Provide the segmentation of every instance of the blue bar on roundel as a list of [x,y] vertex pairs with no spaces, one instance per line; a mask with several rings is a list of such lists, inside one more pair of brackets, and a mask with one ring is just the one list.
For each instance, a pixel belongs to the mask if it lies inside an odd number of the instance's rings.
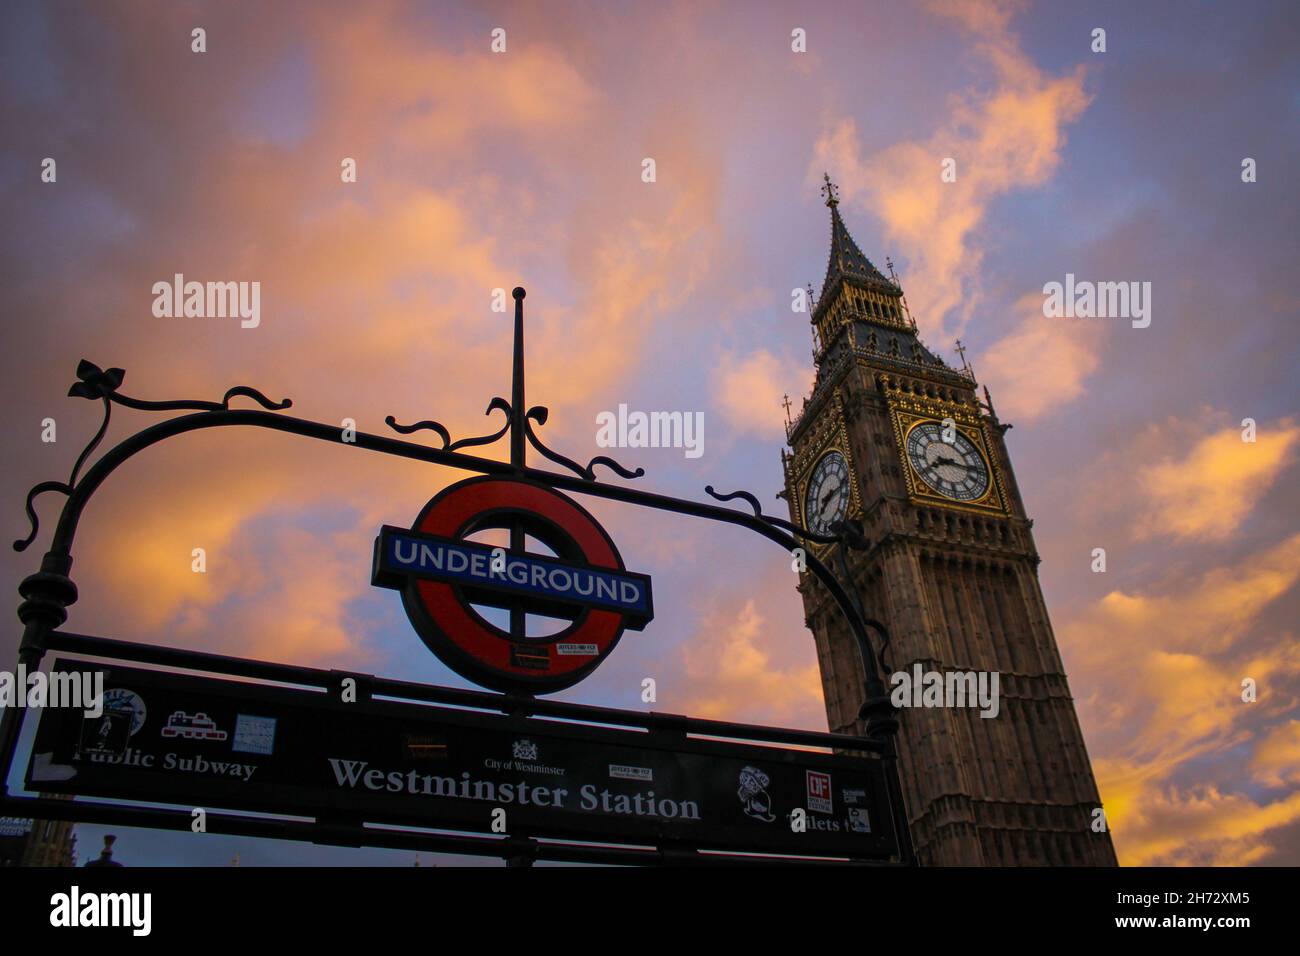
[[[579,565],[546,557],[530,555],[478,543],[427,535],[385,527],[380,536],[380,578],[391,579],[394,573],[472,586],[479,586],[541,598],[620,611],[635,617],[649,617],[651,613],[650,583],[647,576],[623,571]],[[394,580],[375,582],[397,584]]]

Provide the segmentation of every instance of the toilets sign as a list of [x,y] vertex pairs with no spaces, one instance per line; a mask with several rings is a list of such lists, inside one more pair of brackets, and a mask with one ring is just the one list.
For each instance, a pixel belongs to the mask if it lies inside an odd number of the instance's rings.
[[[653,617],[650,577],[627,571],[610,537],[587,511],[563,494],[533,482],[511,478],[481,477],[454,484],[428,503],[410,530],[384,525],[375,543],[372,584],[401,591],[409,619],[426,644],[451,668],[486,687],[506,691],[547,692],[570,686],[585,677],[608,655],[625,629],[641,630]],[[556,633],[530,637],[525,621],[528,614],[568,623]],[[511,615],[510,629],[499,626],[478,611],[485,607],[507,610]],[[471,539],[473,535],[494,532],[511,546]]]

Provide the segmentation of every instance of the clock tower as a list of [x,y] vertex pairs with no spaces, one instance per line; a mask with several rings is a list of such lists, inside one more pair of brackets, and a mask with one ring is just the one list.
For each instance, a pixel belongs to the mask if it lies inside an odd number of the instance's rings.
[[[782,453],[791,519],[823,534],[846,520],[861,528],[860,547],[818,549],[819,556],[850,579],[844,582],[889,630],[891,642],[883,651],[888,670],[954,686],[958,674],[981,675],[997,694],[997,709],[954,705],[952,699],[900,710],[899,771],[917,859],[923,865],[1116,865],[1116,858],[1037,576],[1038,555],[1004,442],[1007,425],[998,421],[986,388],[981,402],[970,367],[952,368],[922,345],[897,279],[883,275],[859,249],[840,216],[835,188],[828,179],[824,190],[831,215],[830,260],[821,293],[812,307],[816,376],[813,392],[788,430],[790,453]],[[816,640],[829,726],[834,732],[861,733],[862,667],[856,643],[825,589],[808,573],[799,582],[807,622]]]

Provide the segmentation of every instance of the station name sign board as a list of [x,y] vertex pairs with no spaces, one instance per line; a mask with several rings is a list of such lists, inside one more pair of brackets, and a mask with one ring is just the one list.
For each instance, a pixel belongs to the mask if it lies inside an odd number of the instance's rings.
[[105,706],[100,717],[85,717],[81,710],[49,709],[40,718],[25,781],[29,790],[209,808],[300,815],[305,810],[361,821],[492,833],[493,811],[502,808],[508,834],[649,845],[678,842],[701,849],[883,860],[897,855],[881,764],[870,759],[532,718],[515,718],[442,707],[372,699],[348,704],[325,692],[63,659],[55,662],[53,671],[104,672]]

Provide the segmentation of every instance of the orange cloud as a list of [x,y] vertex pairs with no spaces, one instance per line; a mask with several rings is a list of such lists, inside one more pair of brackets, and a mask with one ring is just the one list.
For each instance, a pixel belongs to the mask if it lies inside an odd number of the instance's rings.
[[[1287,772],[1288,737],[1272,737],[1274,722],[1297,703],[1284,689],[1300,677],[1300,651],[1289,634],[1260,641],[1257,623],[1263,611],[1300,582],[1300,537],[1299,533],[1231,567],[1218,567],[1174,586],[1134,593],[1113,591],[1075,617],[1057,618],[1063,654],[1071,663],[1072,683],[1092,689],[1079,703],[1082,721],[1089,730],[1098,782],[1122,862],[1129,865],[1254,859],[1271,851],[1267,831],[1294,821],[1300,806],[1292,799],[1259,802],[1236,792],[1249,772],[1231,773],[1232,756],[1262,722],[1269,743],[1257,751],[1255,772],[1266,778]],[[1174,782],[1212,757],[1220,775],[1186,792]],[[1252,677],[1261,689],[1257,704],[1242,701],[1242,679]],[[1207,805],[1223,810],[1223,819],[1207,811]]]
[[[507,36],[507,53],[491,53],[486,36],[478,50],[451,50],[428,42],[428,38],[402,24],[404,11],[386,6],[365,8],[344,19],[321,9],[310,28],[322,64],[328,64],[328,90],[334,116],[358,123],[345,127],[361,143],[391,136],[389,120],[394,113],[405,120],[398,127],[399,146],[423,148],[431,141],[461,141],[476,133],[495,128],[530,131],[577,126],[599,106],[602,97],[563,52],[533,37]],[[474,96],[459,95],[461,90],[474,90]]]
[[1084,391],[1084,382],[1099,365],[1100,324],[1043,317],[1041,296],[1030,294],[1020,299],[1015,308],[1023,317],[1017,328],[985,350],[980,359],[980,377],[997,384],[996,404],[1002,418],[1031,422],[1080,396]]
[[767,438],[784,438],[781,409],[784,395],[805,395],[811,386],[812,372],[807,363],[779,358],[766,349],[759,349],[741,357],[728,353],[722,357],[714,388],[714,400],[727,423],[738,432],[746,432]]
[[[89,356],[129,367],[124,392],[143,398],[215,397],[237,381],[296,399],[292,414],[384,434],[387,413],[405,422],[436,417],[458,438],[495,431],[502,419],[482,417],[491,395],[509,395],[511,315],[490,311],[493,288],[527,284],[529,399],[566,411],[541,431],[554,447],[567,429],[595,436],[584,403],[617,404],[616,388],[636,372],[647,336],[685,334],[660,317],[688,297],[713,264],[721,162],[711,154],[707,131],[680,114],[638,119],[600,93],[570,50],[512,30],[509,55],[467,51],[411,32],[404,9],[385,6],[342,19],[321,11],[298,24],[312,69],[312,121],[301,144],[255,144],[229,131],[229,150],[192,149],[185,156],[186,203],[183,219],[206,227],[172,232],[169,208],[141,231],[173,240],[121,245],[103,311],[126,319],[98,328]],[[137,640],[180,636],[210,649],[303,659],[364,657],[365,632],[346,621],[346,601],[366,591],[364,554],[379,523],[409,520],[422,502],[458,473],[247,429],[222,429],[147,451],[108,483],[86,518],[77,559],[97,571],[72,613],[123,621]],[[263,283],[263,322],[255,331],[215,323],[162,322],[148,314],[150,283],[179,269],[198,278],[227,275]],[[629,122],[653,141],[660,181],[641,183],[639,160],[609,132]],[[317,509],[342,506],[360,530],[311,538],[266,526],[320,524]],[[511,180],[512,167],[484,160],[508,136],[529,148],[521,186]],[[545,205],[537,196],[582,176],[581,194]],[[340,183],[339,159],[358,159],[358,184]],[[267,42],[248,53],[260,68],[283,52]],[[164,88],[146,98],[168,116],[176,109]],[[207,573],[190,571],[195,546],[207,551]],[[116,415],[115,426],[144,427],[139,412]],[[126,32],[152,29],[127,14]],[[504,455],[504,445],[475,451],[486,458]]]
[[1256,746],[1251,762],[1257,779],[1266,785],[1276,787],[1300,784],[1300,719],[1292,719],[1271,729]]
[[1241,429],[1233,426],[1201,439],[1180,458],[1171,456],[1139,470],[1138,480],[1148,505],[1135,531],[1139,539],[1165,535],[1180,539],[1222,540],[1234,532],[1293,459],[1300,433],[1300,426],[1288,419],[1273,427],[1260,427],[1255,442],[1244,442]]
[[[1258,862],[1273,852],[1268,840],[1270,832],[1300,820],[1300,793],[1293,793],[1271,803],[1260,803],[1240,793],[1225,793],[1215,786],[1199,786],[1192,788],[1149,788],[1132,805],[1141,808],[1139,815],[1129,817],[1125,826],[1115,834],[1120,847],[1121,863],[1127,866],[1241,866]],[[1135,824],[1141,839],[1132,838]]]
[[[953,99],[950,115],[926,140],[898,142],[863,159],[860,138],[853,118],[840,119],[819,137],[809,172],[810,181],[829,168],[840,181],[842,199],[873,211],[884,223],[886,241],[909,262],[904,284],[918,321],[934,340],[945,341],[960,334],[979,303],[978,277],[984,252],[977,231],[991,202],[1003,194],[1045,184],[1058,167],[1065,142],[1065,128],[1081,114],[1091,100],[1083,90],[1084,72],[1080,67],[1064,77],[1051,77],[1035,66],[1008,25],[1016,5],[992,3],[934,4],[933,12],[952,19],[975,34],[974,52],[988,70],[990,80]],[[950,158],[956,161],[956,179],[952,183],[941,180],[941,163]]]
[[1142,633],[1146,644],[1170,650],[1226,650],[1244,635],[1259,611],[1293,587],[1300,578],[1300,535],[1295,535],[1259,554],[1254,555],[1231,567],[1215,567],[1202,574],[1195,587],[1175,589],[1157,595],[1111,591],[1095,607],[1087,622],[1096,634],[1121,632]]
[[753,721],[784,726],[826,727],[820,674],[810,634],[800,634],[797,646],[806,652],[793,657],[790,633],[775,633],[752,597],[741,600],[717,598],[700,616],[696,634],[685,642],[682,648],[684,689],[672,698],[674,709],[707,718]]

